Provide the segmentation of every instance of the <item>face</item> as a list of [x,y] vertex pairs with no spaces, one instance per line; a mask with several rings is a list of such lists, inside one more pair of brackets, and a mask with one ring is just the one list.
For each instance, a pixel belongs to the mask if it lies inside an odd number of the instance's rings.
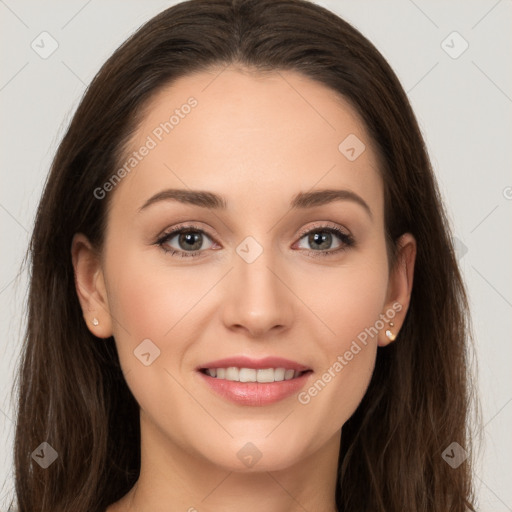
[[[293,71],[283,71],[260,75],[231,68],[186,76],[154,95],[119,167],[118,180],[107,185],[96,195],[111,195],[105,243],[98,265],[80,265],[79,245],[86,250],[87,242],[79,237],[74,240],[74,266],[83,285],[79,292],[84,310],[93,308],[101,323],[96,327],[87,319],[91,332],[102,338],[113,334],[126,382],[140,406],[142,427],[158,436],[164,451],[178,449],[230,471],[277,470],[293,465],[339,439],[340,429],[361,401],[372,375],[378,346],[390,342],[384,331],[398,332],[407,308],[412,272],[389,274],[384,233],[383,185],[375,152],[364,125],[353,108],[332,90]],[[235,382],[229,379],[268,381],[281,378],[283,382]],[[211,368],[246,368],[240,370],[200,371]],[[215,362],[227,358],[248,358],[233,361]],[[261,457],[254,468],[249,461]]]

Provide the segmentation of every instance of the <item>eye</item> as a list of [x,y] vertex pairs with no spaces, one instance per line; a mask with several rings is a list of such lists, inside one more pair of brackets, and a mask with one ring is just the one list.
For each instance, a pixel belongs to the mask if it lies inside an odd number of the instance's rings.
[[[343,231],[336,226],[317,226],[304,233],[301,233],[301,240],[304,239],[310,246],[318,250],[307,250],[311,255],[316,256],[320,255],[329,256],[340,252],[355,245],[355,241],[351,235]],[[338,241],[338,246],[333,249],[329,250],[333,242]]]
[[164,251],[169,253],[173,256],[180,257],[195,257],[203,250],[210,248],[212,248],[207,246],[205,248],[204,242],[211,239],[203,230],[193,226],[180,226],[164,234],[157,242],[157,243]]

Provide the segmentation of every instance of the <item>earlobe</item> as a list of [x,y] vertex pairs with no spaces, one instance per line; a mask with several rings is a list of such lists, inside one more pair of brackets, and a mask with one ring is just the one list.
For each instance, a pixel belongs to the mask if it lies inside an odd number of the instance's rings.
[[409,233],[404,233],[397,242],[398,251],[396,264],[391,273],[388,285],[388,290],[386,303],[384,307],[384,315],[386,318],[386,324],[379,336],[378,345],[385,346],[395,341],[402,326],[409,306],[413,283],[414,270],[417,248],[416,241],[413,235]]
[[100,259],[96,251],[85,235],[78,233],[73,236],[71,251],[75,282],[76,291],[82,308],[84,319],[89,330],[96,336],[102,338],[107,338],[112,336],[112,324],[105,284]]

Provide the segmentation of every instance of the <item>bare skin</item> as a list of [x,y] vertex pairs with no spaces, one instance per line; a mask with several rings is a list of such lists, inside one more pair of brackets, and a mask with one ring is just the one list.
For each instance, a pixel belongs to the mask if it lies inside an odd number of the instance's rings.
[[[329,88],[289,70],[260,75],[232,67],[185,76],[153,97],[129,148],[135,152],[152,136],[158,143],[112,191],[104,251],[97,256],[84,234],[75,235],[72,248],[78,294],[89,330],[101,339],[113,335],[126,381],[140,406],[142,462],[139,481],[122,499],[108,508],[108,512],[219,511],[334,512],[338,454],[342,427],[363,398],[373,371],[377,349],[391,342],[385,331],[399,332],[409,306],[416,249],[414,237],[406,233],[400,240],[399,264],[389,273],[384,234],[384,194],[376,154],[364,126],[353,108]],[[195,368],[204,362],[240,354],[258,359],[271,355],[293,360],[312,368],[305,392],[331,367],[331,379],[320,391],[307,393],[308,403],[294,395],[264,407],[235,404],[211,391]],[[172,200],[160,200],[140,209],[156,193],[169,189],[209,191],[226,197],[227,209],[205,208]],[[303,209],[291,209],[290,202],[297,193],[340,188],[357,194],[370,208],[371,214],[357,201],[345,199]],[[188,252],[178,233],[159,247],[157,241],[165,231],[191,223],[203,232],[194,256],[182,258],[163,249]],[[387,321],[338,372],[332,365],[351,348],[360,333],[375,325],[384,314]],[[153,131],[192,96],[198,104],[158,141]],[[355,134],[367,148],[352,162],[337,147],[350,134]],[[133,352],[147,338],[160,350],[160,355],[146,367]],[[248,250],[263,250],[250,264],[236,250],[249,235],[257,242]],[[237,454],[250,442],[262,456],[250,468]],[[354,237],[353,247],[335,234],[324,230],[333,226]],[[306,233],[314,229],[318,242]]]

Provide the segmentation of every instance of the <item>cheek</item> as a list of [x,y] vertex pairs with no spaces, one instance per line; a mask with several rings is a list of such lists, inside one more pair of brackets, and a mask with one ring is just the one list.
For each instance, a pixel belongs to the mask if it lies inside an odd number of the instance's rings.
[[109,305],[112,314],[124,328],[118,326],[114,327],[121,339],[128,335],[134,340],[146,338],[163,339],[180,319],[188,313],[211,285],[211,279],[207,278],[199,267],[183,268],[169,266],[164,255],[160,257],[155,255],[157,249],[149,248],[152,254],[141,252],[125,253],[119,264],[111,263],[109,277]]
[[169,406],[171,393],[180,407],[186,407],[186,398],[173,377],[178,377],[180,362],[197,333],[190,324],[193,315],[187,315],[211,286],[211,280],[199,278],[193,270],[170,269],[164,258],[154,258],[140,251],[131,253],[126,250],[119,260],[111,259],[108,273],[109,307],[114,320],[113,327],[116,346],[121,366],[128,386],[142,409],[146,411],[157,411],[162,422],[173,422],[173,416]]
[[328,353],[342,349],[367,328],[374,326],[383,310],[387,292],[388,278],[386,262],[360,260],[352,264],[342,264],[338,267],[320,268],[308,273],[297,282],[297,295],[302,298],[309,308],[316,313],[326,328],[322,331],[327,334],[326,339],[329,348]]
[[344,424],[351,416],[364,396],[373,372],[377,348],[377,334],[381,327],[380,315],[385,313],[384,308],[388,281],[386,261],[375,261],[347,266],[310,276],[304,286],[302,293],[306,293],[306,285],[309,290],[308,300],[312,310],[315,311],[329,330],[323,329],[328,335],[317,338],[318,353],[322,355],[322,368],[317,373],[317,377],[299,398],[299,402],[315,410],[314,417],[328,419],[321,424],[317,428],[333,432]]
[[[200,266],[171,266],[165,254],[157,255],[155,247],[144,251],[123,251],[122,258],[114,259],[115,250],[111,250],[111,258],[108,270],[109,307],[114,321],[113,327],[117,352],[128,384],[141,404],[156,400],[150,390],[162,389],[162,382],[174,387],[172,376],[179,372],[189,348],[200,338],[209,314],[202,309],[210,303],[202,299],[221,276],[212,276],[212,271]],[[162,373],[164,369],[169,373]]]

